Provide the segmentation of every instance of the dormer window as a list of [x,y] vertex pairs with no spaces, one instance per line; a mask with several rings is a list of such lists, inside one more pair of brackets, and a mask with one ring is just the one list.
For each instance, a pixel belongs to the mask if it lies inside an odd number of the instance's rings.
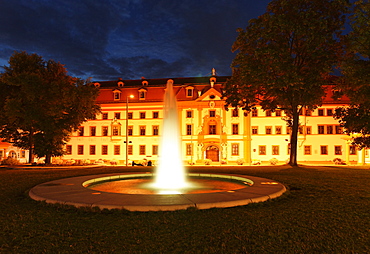
[[115,90],[113,90],[113,97],[115,101],[118,100],[122,99],[121,98],[121,91],[117,89]]
[[147,91],[146,89],[141,89],[137,92],[139,92],[139,97],[138,95],[139,99],[140,100],[145,100],[146,99],[146,95]]
[[187,87],[186,88],[186,97],[193,97],[194,87],[189,86]]

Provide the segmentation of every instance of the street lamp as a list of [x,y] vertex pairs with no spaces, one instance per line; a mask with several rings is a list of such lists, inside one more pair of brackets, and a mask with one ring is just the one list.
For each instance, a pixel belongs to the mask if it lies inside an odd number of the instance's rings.
[[126,143],[125,141],[126,145],[126,168],[128,165],[128,102],[129,98],[134,98],[134,96],[132,95],[128,95],[130,96],[126,96]]

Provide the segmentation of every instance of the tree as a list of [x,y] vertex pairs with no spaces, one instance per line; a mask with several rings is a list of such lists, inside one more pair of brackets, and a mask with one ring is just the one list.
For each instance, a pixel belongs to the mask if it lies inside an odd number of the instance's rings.
[[233,75],[225,86],[226,107],[230,106],[239,107],[248,112],[257,105],[261,105],[264,110],[273,110],[280,109],[285,111],[287,123],[291,128],[290,144],[291,148],[289,165],[297,165],[297,139],[299,124],[299,116],[304,109],[313,110],[322,103],[322,98],[325,94],[324,87],[330,74],[338,63],[342,50],[342,44],[338,39],[344,26],[346,7],[346,1],[336,0],[274,0],[267,6],[267,12],[256,19],[252,19],[245,30],[239,29],[239,34],[231,50],[238,52],[232,63]]
[[4,99],[0,104],[0,136],[10,141],[14,142],[14,145],[29,150],[30,154],[29,162],[33,162],[33,155],[40,157],[46,156],[46,163],[50,162],[51,156],[59,156],[63,154],[63,146],[68,140],[69,135],[72,131],[77,129],[80,124],[88,119],[93,119],[99,110],[99,106],[95,105],[95,100],[98,94],[98,90],[94,86],[90,86],[88,81],[84,81],[67,75],[67,72],[63,65],[52,60],[46,61],[36,54],[28,54],[25,52],[16,52],[10,57],[9,66],[4,67],[6,71],[0,75],[0,93]]
[[360,148],[370,148],[370,101],[369,97],[370,93],[370,13],[370,3],[367,1],[357,1],[354,5],[353,13],[350,17],[350,23],[352,30],[346,37],[347,53],[342,69],[344,81],[339,84],[339,89],[350,98],[351,102],[349,107],[339,107],[336,111],[335,117],[340,120],[341,125],[345,127],[346,133],[354,135],[353,143]]

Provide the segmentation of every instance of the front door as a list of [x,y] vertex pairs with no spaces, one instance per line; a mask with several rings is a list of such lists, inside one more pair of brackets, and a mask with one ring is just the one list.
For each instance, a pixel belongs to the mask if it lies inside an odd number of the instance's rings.
[[218,147],[214,146],[209,146],[206,151],[206,159],[210,159],[210,160],[218,162],[219,160],[219,151]]

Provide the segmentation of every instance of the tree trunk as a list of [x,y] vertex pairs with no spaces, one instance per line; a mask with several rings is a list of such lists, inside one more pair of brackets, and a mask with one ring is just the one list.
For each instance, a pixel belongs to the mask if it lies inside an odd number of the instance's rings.
[[297,150],[298,138],[299,120],[299,113],[296,109],[293,113],[293,117],[292,130],[290,140],[290,159],[289,164],[292,166],[297,166]]
[[33,149],[34,147],[33,134],[34,136],[33,129],[32,127],[29,135],[29,163],[31,163],[32,164],[34,160],[34,149]]
[[46,155],[45,158],[45,164],[49,165],[50,163],[51,165],[51,156],[50,155]]

